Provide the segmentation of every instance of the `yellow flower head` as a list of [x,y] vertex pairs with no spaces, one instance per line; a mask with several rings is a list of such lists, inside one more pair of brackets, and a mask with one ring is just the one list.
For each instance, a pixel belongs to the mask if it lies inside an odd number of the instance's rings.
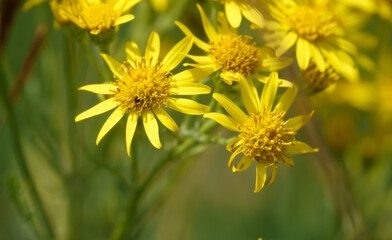
[[205,77],[218,70],[222,71],[220,77],[228,84],[232,84],[233,81],[239,81],[240,76],[249,77],[252,75],[258,77],[257,74],[260,71],[275,71],[286,67],[292,63],[292,59],[288,58],[276,58],[274,50],[268,47],[257,47],[250,36],[242,36],[237,34],[235,29],[229,27],[223,13],[218,14],[219,28],[216,32],[200,5],[197,6],[200,12],[204,29],[209,41],[208,43],[196,38],[188,28],[180,22],[176,22],[177,26],[188,36],[193,36],[195,39],[195,44],[209,54],[206,56],[197,56],[187,55],[197,64],[187,64],[194,67],[200,78]]
[[311,61],[315,63],[318,69],[323,73],[330,65],[337,71],[343,75],[346,79],[353,80],[358,79],[358,73],[353,60],[350,54],[355,54],[357,50],[352,43],[345,39],[344,32],[331,12],[327,8],[315,4],[311,4],[306,1],[301,5],[294,0],[290,0],[284,4],[277,1],[273,4],[269,4],[269,11],[274,20],[268,24],[270,32],[270,38],[276,40],[268,43],[278,49],[276,52],[278,56],[283,55],[286,51],[295,46],[296,56],[298,64],[301,69],[307,69]]
[[[238,136],[227,145],[227,150],[233,152],[228,163],[229,168],[232,167],[233,172],[242,171],[246,170],[254,160],[256,163],[256,181],[255,192],[260,191],[266,183],[267,186],[272,183],[276,175],[276,169],[279,164],[285,164],[293,168],[294,164],[290,154],[299,154],[318,151],[317,149],[313,149],[305,143],[295,140],[296,133],[312,116],[313,112],[286,120],[283,119],[295,97],[296,91],[295,87],[289,88],[281,97],[272,111],[272,108],[278,86],[278,73],[272,72],[264,88],[260,99],[252,81],[242,77],[240,81],[241,93],[243,101],[249,115],[247,115],[229,99],[222,94],[216,93],[213,96],[229,114],[229,116],[219,113],[206,113],[203,117],[212,119],[228,129],[239,133]],[[237,165],[232,166],[233,160],[241,153],[244,155]],[[266,182],[267,170],[268,166],[271,170],[271,175]]]
[[126,145],[129,156],[131,143],[137,124],[138,116],[142,117],[144,128],[149,139],[153,146],[157,148],[161,148],[157,118],[165,126],[175,133],[178,129],[178,125],[162,107],[163,104],[174,110],[187,114],[196,115],[203,114],[209,111],[209,107],[188,99],[182,98],[174,98],[173,95],[191,95],[206,94],[210,93],[210,87],[199,83],[195,83],[191,72],[187,70],[181,72],[173,75],[171,71],[180,63],[191,48],[193,43],[192,37],[186,37],[175,45],[168,53],[162,61],[158,60],[160,49],[160,39],[158,33],[152,32],[149,38],[146,48],[144,57],[141,56],[137,44],[133,42],[128,42],[126,48],[127,60],[122,64],[106,54],[102,54],[102,56],[114,74],[115,81],[108,84],[95,84],[83,86],[79,90],[89,91],[94,93],[107,95],[107,99],[77,116],[75,122],[115,109],[104,124],[99,133],[96,141],[97,145],[106,134],[124,115],[128,115],[126,130]]
[[308,89],[309,90],[314,93],[321,91],[338,81],[341,77],[331,66],[326,67],[325,71],[320,71],[315,63],[311,60],[307,68],[303,70],[301,70],[301,77],[305,84]]
[[223,5],[224,3],[225,13],[228,21],[231,27],[236,28],[240,26],[242,20],[242,16],[243,16],[252,23],[250,28],[256,29],[260,29],[264,27],[265,23],[263,16],[257,8],[256,1],[248,0],[219,0]]
[[137,4],[141,0],[110,0],[106,1],[102,0],[67,0],[72,2],[72,8],[63,8],[64,15],[68,18],[75,24],[79,27],[87,31],[92,35],[96,35],[109,30],[119,25],[130,21],[134,19],[134,15],[130,14],[123,14],[130,10],[133,6]]

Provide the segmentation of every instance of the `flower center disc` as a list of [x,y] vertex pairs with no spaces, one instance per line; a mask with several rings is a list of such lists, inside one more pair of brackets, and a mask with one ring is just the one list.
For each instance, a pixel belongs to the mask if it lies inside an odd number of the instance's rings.
[[338,24],[333,19],[331,15],[326,12],[319,9],[312,8],[305,6],[296,8],[292,13],[288,14],[288,18],[292,27],[297,34],[302,37],[310,41],[314,41],[326,38],[332,34],[332,29]]
[[296,133],[284,127],[283,115],[286,113],[282,112],[278,114],[274,112],[267,113],[266,111],[262,113],[252,113],[244,123],[239,126],[240,133],[239,137],[242,141],[242,151],[246,156],[250,156],[257,160],[269,165],[277,164],[279,160],[283,158],[286,146],[292,145],[295,138],[294,137]]
[[160,63],[152,65],[150,60],[142,58],[133,65],[126,61],[122,66],[124,74],[123,78],[117,78],[117,81],[113,84],[117,85],[117,89],[115,92],[115,99],[124,110],[128,112],[136,112],[140,115],[143,111],[158,107],[162,104],[165,104],[170,96],[169,92],[170,84],[172,80],[170,72],[163,70]]
[[95,3],[95,4],[88,5],[90,6],[84,8],[80,15],[82,19],[90,30],[107,30],[111,28],[112,27],[119,16],[118,12],[113,9],[113,7],[108,4],[104,3]]
[[255,73],[257,69],[258,61],[258,49],[255,44],[250,41],[252,37],[246,36],[239,36],[232,34],[226,35],[221,35],[218,40],[212,42],[212,47],[210,48],[210,52],[212,57],[218,66],[220,70],[244,74],[242,75],[248,76]]

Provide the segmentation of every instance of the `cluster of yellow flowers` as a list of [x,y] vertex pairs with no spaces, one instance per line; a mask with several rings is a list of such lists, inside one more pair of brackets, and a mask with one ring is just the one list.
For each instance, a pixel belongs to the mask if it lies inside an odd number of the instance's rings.
[[[295,98],[298,89],[303,90],[303,86],[314,92],[323,90],[342,78],[351,81],[358,81],[359,75],[355,61],[358,51],[354,44],[347,38],[346,28],[327,5],[326,1],[274,0],[265,1],[237,0],[220,0],[222,10],[216,14],[216,24],[209,19],[201,6],[197,4],[206,38],[195,36],[187,26],[178,21],[174,22],[185,35],[164,57],[160,57],[160,36],[153,31],[149,36],[144,55],[141,55],[138,45],[134,41],[127,42],[125,51],[127,59],[121,63],[105,53],[101,54],[115,77],[110,83],[93,84],[84,86],[78,89],[104,95],[105,100],[78,115],[74,121],[80,121],[115,109],[102,127],[96,140],[96,144],[127,114],[126,137],[126,147],[129,157],[133,137],[140,115],[147,136],[154,147],[161,148],[157,118],[166,128],[174,132],[180,129],[165,108],[192,115],[202,115],[239,134],[227,146],[228,151],[233,152],[228,165],[234,172],[246,170],[252,163],[256,163],[256,192],[274,181],[277,166],[284,164],[293,168],[294,164],[291,155],[318,151],[303,142],[296,140],[297,131],[309,121],[314,112],[284,120],[285,116]],[[73,24],[93,35],[104,34],[135,18],[129,11],[141,0],[50,0],[50,5],[56,20],[61,25]],[[239,85],[242,101],[248,115],[226,95],[213,88],[198,82],[213,74],[229,85]],[[175,96],[210,94],[212,90],[214,98],[229,115],[218,112],[210,112],[210,107],[189,99]],[[238,34],[238,29],[242,23],[242,17],[248,20],[251,28],[258,33],[262,30],[266,46],[258,46],[251,36]],[[298,79],[283,80],[279,78],[277,72],[290,66],[291,72],[296,70],[294,62],[299,66]],[[188,68],[178,73],[174,73],[176,68],[186,57],[194,61],[183,65]],[[189,54],[194,44],[206,54],[200,55]],[[275,102],[279,87],[288,88]],[[42,1],[32,0],[26,3],[25,8]],[[265,84],[260,96],[257,87],[260,82]],[[233,161],[242,153],[242,157],[238,164],[233,165]],[[295,62],[290,56],[290,49],[294,50]],[[344,1],[345,6],[353,4],[353,1]],[[383,16],[388,17],[392,14],[383,11]],[[164,9],[167,3],[156,7]],[[267,181],[267,168],[271,171]]]

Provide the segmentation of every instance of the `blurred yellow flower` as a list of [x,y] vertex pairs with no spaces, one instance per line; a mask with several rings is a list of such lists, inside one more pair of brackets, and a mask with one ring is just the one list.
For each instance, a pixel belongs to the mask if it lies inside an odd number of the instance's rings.
[[371,14],[376,14],[380,16],[382,18],[389,21],[392,21],[392,2],[389,0],[360,0],[362,1],[354,0],[341,0],[343,4],[347,4],[347,5],[358,9],[364,12]]
[[307,90],[311,93],[315,93],[323,90],[338,81],[341,77],[329,64],[324,71],[320,71],[313,60],[310,60],[310,62],[307,68],[303,70],[301,70],[301,77],[306,86]]
[[218,0],[224,5],[225,11],[226,16],[229,23],[233,28],[237,28],[241,25],[242,17],[243,16],[252,23],[250,28],[258,29],[263,28],[265,24],[264,18],[260,11],[257,8],[256,1],[246,0]]
[[169,0],[150,0],[150,2],[155,11],[159,12],[163,12],[167,10],[169,4]]
[[[227,150],[233,152],[227,165],[231,167],[233,162],[237,155],[243,153],[244,155],[238,164],[232,167],[233,172],[244,171],[250,166],[253,161],[256,161],[256,181],[255,192],[260,191],[264,185],[270,185],[275,179],[277,166],[282,163],[287,165],[293,168],[294,164],[290,154],[299,154],[318,151],[318,149],[313,149],[305,143],[295,140],[296,131],[306,124],[313,114],[313,112],[308,114],[295,117],[284,121],[283,118],[295,98],[296,92],[296,87],[289,88],[281,97],[272,111],[272,108],[278,86],[278,73],[272,72],[264,88],[260,99],[256,88],[251,80],[241,77],[240,83],[242,99],[249,115],[247,115],[229,99],[224,95],[217,93],[213,94],[214,99],[228,112],[230,116],[225,115],[221,113],[206,113],[203,117],[212,119],[228,129],[239,133],[239,135],[226,146]],[[271,175],[266,182],[267,170],[268,166],[271,170]]]
[[67,5],[62,7],[63,13],[67,18],[79,27],[87,31],[92,35],[96,35],[109,30],[112,28],[128,22],[134,19],[134,15],[130,14],[124,14],[128,11],[141,0],[110,0],[106,1],[100,0],[70,0],[72,4]]
[[[213,28],[205,13],[201,7],[197,5],[200,13],[205,33],[209,40],[209,44],[194,36],[192,32],[182,23],[176,22],[177,26],[183,31],[185,35],[194,37],[196,45],[209,54],[206,56],[199,56],[187,55],[197,64],[186,64],[195,67],[195,71],[200,77],[205,77],[218,70],[221,71],[220,77],[228,84],[232,84],[233,81],[239,81],[240,76],[250,77],[252,74],[257,78],[258,71],[275,71],[286,67],[292,63],[292,59],[281,57],[279,58],[275,56],[275,51],[268,47],[258,47],[251,40],[251,36],[242,35],[238,35],[235,29],[229,27],[223,13],[218,14],[218,32]],[[291,85],[289,82],[280,81],[281,85]]]
[[102,54],[102,56],[112,71],[116,80],[108,84],[95,84],[83,86],[79,90],[89,91],[95,93],[108,95],[108,99],[85,111],[78,115],[75,119],[76,122],[95,116],[114,109],[114,111],[104,124],[99,133],[96,142],[97,145],[110,129],[126,114],[128,114],[126,130],[126,145],[129,156],[131,143],[137,124],[138,117],[141,116],[143,121],[145,131],[152,145],[157,148],[161,148],[157,118],[165,126],[172,131],[177,131],[178,127],[174,120],[169,115],[161,106],[163,104],[172,109],[187,114],[196,115],[203,114],[209,111],[209,107],[188,99],[182,98],[173,98],[172,95],[191,95],[206,94],[210,93],[210,87],[199,83],[195,83],[191,73],[187,70],[174,75],[171,71],[180,63],[191,48],[193,43],[192,37],[186,37],[175,45],[161,62],[158,59],[160,52],[160,39],[158,33],[152,32],[149,38],[146,48],[144,57],[141,56],[138,46],[135,42],[128,42],[126,48],[127,60],[122,64],[106,54]]
[[284,4],[279,1],[273,1],[274,3],[268,5],[269,12],[274,20],[268,23],[270,34],[269,38],[274,40],[268,43],[277,48],[277,56],[280,56],[295,45],[296,56],[298,64],[301,69],[307,69],[312,60],[321,72],[325,71],[329,64],[345,78],[349,80],[358,80],[358,71],[350,54],[355,54],[357,50],[355,46],[344,37],[344,32],[330,11],[322,5],[312,4],[307,1],[301,4],[294,0],[287,0]]

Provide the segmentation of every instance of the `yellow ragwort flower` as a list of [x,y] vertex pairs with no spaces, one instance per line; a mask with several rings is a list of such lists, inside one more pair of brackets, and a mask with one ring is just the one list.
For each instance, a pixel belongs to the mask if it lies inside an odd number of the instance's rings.
[[[277,92],[278,84],[278,73],[272,72],[264,88],[260,99],[252,80],[241,77],[240,83],[241,93],[243,101],[249,115],[247,115],[227,97],[218,93],[213,94],[214,99],[229,113],[229,116],[221,113],[206,113],[203,117],[212,119],[228,129],[239,133],[239,135],[227,145],[226,150],[233,152],[228,163],[230,169],[234,160],[241,152],[244,155],[237,165],[232,166],[232,172],[242,171],[246,170],[254,160],[256,163],[256,181],[255,192],[260,191],[264,185],[270,185],[275,179],[277,166],[283,163],[293,168],[294,164],[290,154],[300,154],[318,151],[318,149],[313,149],[305,143],[295,140],[296,133],[312,116],[313,112],[286,120],[282,120],[294,99],[296,94],[296,87],[288,88],[278,101],[274,109],[272,110],[273,103]],[[271,175],[266,182],[267,170],[268,166],[271,170]]]
[[72,2],[72,8],[63,8],[64,13],[63,14],[75,24],[79,27],[87,31],[93,35],[97,35],[103,32],[107,31],[124,23],[126,23],[134,19],[134,15],[130,14],[123,14],[129,11],[132,7],[142,0],[110,0],[106,1],[102,0],[68,0]]
[[178,129],[178,125],[162,107],[163,104],[172,109],[186,114],[197,115],[203,114],[209,111],[209,107],[198,103],[192,100],[183,98],[174,98],[173,95],[192,95],[207,94],[211,91],[210,87],[199,83],[195,83],[191,72],[187,70],[181,72],[173,75],[172,70],[180,63],[191,48],[193,43],[192,37],[186,37],[175,45],[161,62],[158,59],[160,52],[160,39],[158,33],[152,32],[149,38],[146,48],[144,57],[141,56],[138,46],[135,42],[128,42],[126,48],[127,60],[122,64],[106,54],[102,54],[102,56],[114,74],[115,81],[108,84],[95,84],[83,86],[79,90],[89,91],[94,93],[107,95],[108,99],[104,101],[78,115],[75,119],[76,122],[115,109],[101,129],[96,140],[97,145],[105,135],[124,115],[128,114],[126,130],[126,144],[128,155],[130,155],[130,148],[132,139],[137,125],[138,117],[141,116],[146,134],[153,146],[157,148],[161,148],[157,118],[166,127],[175,133]]
[[243,16],[252,23],[250,28],[256,29],[260,29],[264,27],[265,23],[263,15],[261,13],[257,8],[256,1],[248,0],[218,0],[224,5],[225,11],[226,16],[229,23],[233,28],[237,28],[241,25],[242,17]]
[[320,71],[325,71],[329,64],[344,77],[349,80],[354,80],[358,79],[358,71],[350,54],[356,54],[356,47],[345,38],[343,29],[339,25],[332,13],[327,8],[314,4],[310,4],[308,0],[301,4],[294,0],[287,0],[284,4],[279,1],[275,1],[275,4],[268,5],[269,12],[274,20],[268,24],[269,28],[271,32],[269,37],[276,40],[269,43],[273,46],[277,48],[277,56],[283,55],[286,51],[295,46],[296,56],[298,64],[301,69],[307,69],[311,60],[316,64]]
[[[233,81],[239,81],[240,76],[249,77],[252,75],[258,78],[257,72],[262,71],[275,71],[286,67],[292,63],[292,58],[275,57],[275,50],[268,47],[258,47],[251,40],[251,36],[238,35],[235,29],[229,27],[223,13],[218,14],[218,31],[215,30],[200,5],[197,5],[200,13],[204,29],[209,41],[207,43],[194,36],[190,30],[182,23],[176,21],[176,25],[183,31],[185,35],[194,37],[196,45],[209,54],[206,56],[199,56],[187,55],[197,64],[186,64],[194,67],[195,74],[203,78],[218,70],[221,71],[220,77],[228,84],[232,84]],[[281,85],[292,85],[287,82],[282,81]]]

